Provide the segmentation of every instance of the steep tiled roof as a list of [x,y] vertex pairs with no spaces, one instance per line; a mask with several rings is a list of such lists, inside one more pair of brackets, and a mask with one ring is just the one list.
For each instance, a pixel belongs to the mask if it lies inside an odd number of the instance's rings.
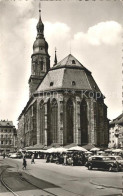
[[[91,88],[89,84],[89,81],[87,80],[85,72],[82,70],[68,69],[63,68],[61,69],[53,70],[48,72],[48,73],[38,88],[37,91],[52,90],[57,88],[58,89],[67,89],[67,88],[71,89],[75,88],[74,89],[82,90],[81,89],[87,90],[85,89],[91,90]],[[72,85],[72,81],[75,81],[76,85],[74,86]],[[51,82],[53,82],[53,85],[51,85]]]
[[56,64],[53,68],[57,68],[65,66],[63,67],[75,67],[76,66],[77,67],[84,68],[84,66],[71,54],[70,54],[62,60],[58,63],[57,62],[57,66]]
[[[45,91],[46,90],[65,89],[84,90],[89,90],[96,91],[100,92],[100,89],[99,89],[90,72],[74,57],[71,54],[69,55],[61,61],[48,72],[42,82],[39,86],[37,90],[37,92]],[[71,63],[74,59],[75,64],[74,65]]]

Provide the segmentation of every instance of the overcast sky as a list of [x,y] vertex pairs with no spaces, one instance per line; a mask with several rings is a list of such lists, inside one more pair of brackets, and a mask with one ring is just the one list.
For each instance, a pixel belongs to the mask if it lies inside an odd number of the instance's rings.
[[[70,53],[70,45],[71,47],[71,54],[77,58],[86,68],[90,70],[101,91],[106,97],[105,102],[108,107],[108,118],[112,119],[118,116],[122,111],[122,53],[123,11],[123,1],[117,0],[111,0],[81,1],[68,1],[41,1],[42,12],[41,13],[45,29],[44,32],[45,38],[49,45],[49,54],[51,57],[51,66],[53,65],[54,59],[54,48],[57,47],[57,57],[59,62]],[[36,27],[39,17],[38,8],[39,0],[17,0],[13,1],[9,0],[0,0],[0,119],[5,119],[12,120],[16,126],[17,124],[17,118],[28,101],[29,95],[28,79],[31,73],[31,61],[32,47],[36,37]]]

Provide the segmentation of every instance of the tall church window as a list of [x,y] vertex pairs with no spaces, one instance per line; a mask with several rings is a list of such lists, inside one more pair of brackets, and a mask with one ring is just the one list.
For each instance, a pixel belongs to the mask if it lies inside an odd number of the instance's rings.
[[41,143],[42,144],[44,144],[44,135],[45,121],[45,108],[43,100],[42,100],[40,104],[40,133],[41,139],[40,137]]
[[56,99],[52,99],[54,100],[51,102],[51,127],[52,139],[52,143],[57,143],[58,141],[58,105]]
[[97,119],[98,126],[97,133],[97,145],[104,144],[104,132],[102,131],[103,127],[102,123],[103,121],[103,106],[101,102],[102,101],[98,99],[97,106],[97,110],[98,114],[97,117],[98,121]]
[[52,143],[52,139],[51,126],[51,121],[50,108],[50,98],[47,103],[47,145],[50,145]]
[[83,99],[80,105],[80,121],[81,135],[81,144],[87,144],[88,142],[88,124],[87,109],[87,104],[85,100]]
[[67,141],[66,139],[67,143],[73,143],[73,116],[74,114],[73,103],[71,99],[70,98],[67,102],[66,109],[66,114],[67,112],[66,119],[67,117],[66,131],[67,131],[66,135],[67,139],[66,137]]

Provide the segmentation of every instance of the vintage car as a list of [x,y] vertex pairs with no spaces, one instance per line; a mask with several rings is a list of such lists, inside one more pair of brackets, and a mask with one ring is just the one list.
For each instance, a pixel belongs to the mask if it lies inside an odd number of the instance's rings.
[[10,156],[10,158],[19,158],[19,159],[23,157],[22,154],[23,153],[17,152],[16,153],[12,153]]
[[89,171],[90,170],[94,168],[100,169],[104,169],[110,171],[117,171],[117,172],[122,170],[122,166],[121,163],[116,160],[109,158],[111,157],[105,156],[92,156],[90,157],[89,157],[88,161],[87,161],[85,166],[88,167]]
[[116,160],[119,164],[120,162],[123,168],[123,158],[120,156],[108,156],[112,159],[110,160]]

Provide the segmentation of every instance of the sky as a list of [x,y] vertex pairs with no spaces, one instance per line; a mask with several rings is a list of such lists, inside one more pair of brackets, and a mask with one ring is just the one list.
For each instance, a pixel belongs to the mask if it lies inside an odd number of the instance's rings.
[[[123,78],[122,73],[123,66],[122,65],[122,58],[123,16],[123,1],[117,0],[93,0],[89,1],[69,0],[65,0],[61,1],[41,1],[41,15],[44,26],[44,35],[49,47],[49,53],[51,61],[51,68],[54,63],[54,52],[56,46],[57,50],[57,58],[59,62],[70,53],[78,59],[87,69],[91,71],[93,76],[101,91],[105,96],[105,103],[108,108],[108,118],[111,120],[115,118],[122,113],[122,82]],[[12,120],[17,127],[17,120],[22,110],[26,104],[29,98],[29,89],[28,82],[31,72],[31,56],[33,52],[33,44],[37,35],[36,27],[39,17],[39,0],[0,0],[0,120]]]

